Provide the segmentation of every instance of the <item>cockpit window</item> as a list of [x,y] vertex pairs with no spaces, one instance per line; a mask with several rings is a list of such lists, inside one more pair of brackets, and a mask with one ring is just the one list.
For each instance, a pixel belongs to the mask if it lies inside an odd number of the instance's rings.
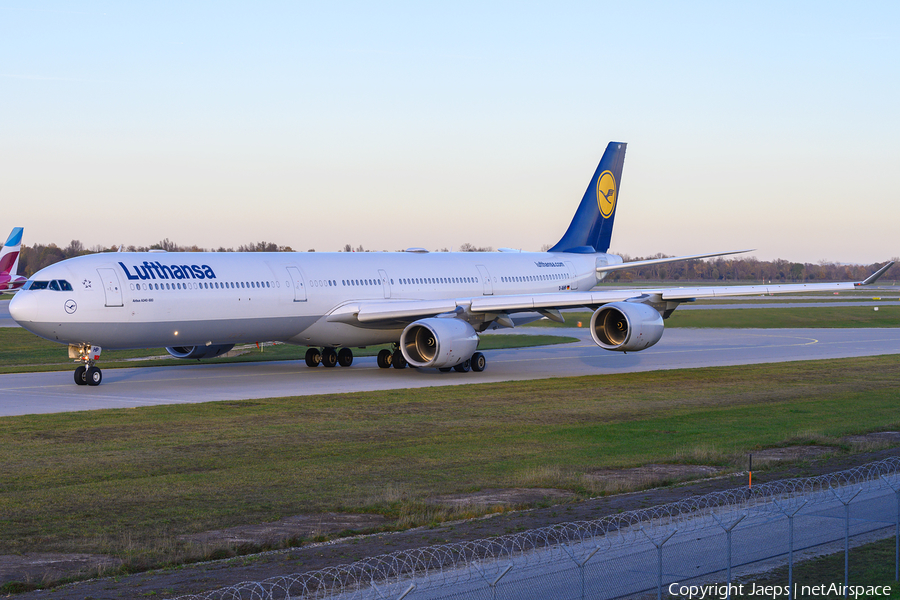
[[73,291],[72,285],[68,281],[64,280],[40,281],[35,281],[34,280],[26,282],[22,289],[27,290],[44,290],[49,289],[55,291]]

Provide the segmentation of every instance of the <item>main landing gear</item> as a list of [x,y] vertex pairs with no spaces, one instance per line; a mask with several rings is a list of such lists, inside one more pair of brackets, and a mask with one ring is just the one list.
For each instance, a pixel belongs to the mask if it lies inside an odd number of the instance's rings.
[[440,368],[439,371],[444,372],[448,372],[452,370],[463,373],[471,371],[482,372],[486,367],[486,357],[480,352],[475,352],[470,359],[451,367]]
[[[480,372],[486,368],[486,357],[480,352],[475,352],[470,359],[452,367],[444,367],[437,369],[442,372],[449,372],[452,370],[463,373],[471,371]],[[388,368],[392,366],[396,368],[405,368],[408,364],[400,350],[396,349],[392,352],[386,349],[382,349],[379,353],[377,358],[378,366],[382,368]]]
[[[306,353],[305,358],[307,367],[316,367],[320,364],[326,367],[333,367],[337,365],[347,367],[351,365],[353,360],[352,351],[348,348],[342,348],[337,351],[333,348],[327,347],[321,350],[317,348],[309,348]],[[402,369],[410,366],[397,345],[392,349],[381,349],[377,355],[377,366],[383,369],[393,368]],[[480,372],[486,369],[486,357],[480,352],[475,352],[470,359],[453,367],[442,368],[438,369],[443,372],[454,370],[458,372],[467,372],[471,371]]]
[[353,360],[352,350],[348,348],[342,348],[338,351],[331,347],[327,347],[322,350],[315,348],[309,348],[306,353],[305,360],[308,367],[315,367],[321,364],[326,367],[333,367],[337,365],[348,367],[352,364]]
[[102,380],[102,372],[95,364],[101,353],[101,347],[89,344],[69,345],[69,357],[84,363],[75,369],[74,374],[74,380],[77,385],[83,385],[96,386],[100,384]]
[[407,368],[408,364],[405,358],[399,348],[395,347],[393,351],[386,349],[382,349],[377,356],[377,363],[380,368],[389,368],[392,366],[397,369]]

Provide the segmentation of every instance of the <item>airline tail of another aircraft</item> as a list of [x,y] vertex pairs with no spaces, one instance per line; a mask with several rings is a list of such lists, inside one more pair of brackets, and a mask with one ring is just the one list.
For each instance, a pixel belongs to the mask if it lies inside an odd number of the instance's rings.
[[15,227],[12,231],[8,239],[0,251],[0,274],[15,274],[17,268],[23,232],[23,227]]
[[551,248],[549,252],[594,253],[607,251],[610,244],[626,147],[627,143],[610,142],[604,153],[573,219],[561,240]]
[[21,287],[26,282],[26,278],[21,276],[16,275],[17,271],[23,231],[23,227],[16,227],[12,231],[8,239],[0,251],[0,292],[4,292],[8,290],[15,290]]

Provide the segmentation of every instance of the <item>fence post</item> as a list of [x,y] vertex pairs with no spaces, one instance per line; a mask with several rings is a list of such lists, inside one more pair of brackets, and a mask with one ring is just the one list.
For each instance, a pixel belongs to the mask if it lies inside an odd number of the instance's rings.
[[788,594],[788,600],[793,600],[793,581],[792,577],[793,561],[793,550],[794,540],[793,542],[794,525],[793,520],[796,514],[810,501],[806,500],[793,511],[789,513],[786,509],[780,505],[776,499],[774,502],[779,509],[783,512],[788,519],[789,523],[789,571]]
[[727,541],[727,600],[730,600],[731,596],[731,578],[732,548],[731,539],[732,531],[736,525],[742,521],[747,516],[747,512],[741,516],[727,527],[714,512],[713,517],[726,533]]
[[571,550],[566,546],[562,546],[562,547],[573,561],[579,568],[580,572],[581,592],[581,600],[585,600],[586,596],[585,583],[585,567],[588,561],[600,550],[600,546],[595,546],[594,550],[588,554],[586,558],[582,561],[578,561]]
[[658,589],[657,600],[661,600],[662,596],[662,546],[678,531],[675,529],[667,536],[659,542],[656,542],[646,531],[642,525],[640,530],[657,549],[658,559]]
[[477,570],[481,576],[488,584],[491,589],[491,596],[492,600],[496,600],[496,586],[503,577],[515,566],[511,563],[492,581],[488,581],[485,575],[486,575],[484,569],[480,567],[476,566]]
[[834,488],[830,488],[835,496],[845,507],[845,568],[844,591],[844,598],[848,598],[849,574],[849,536],[850,504],[855,497],[863,490],[860,488],[846,501],[843,500]]
[[[410,584],[410,585],[396,600],[402,600],[413,591],[418,587],[414,584]],[[382,600],[387,600],[386,596],[384,595],[372,579],[371,586]]]
[[897,498],[897,511],[895,529],[895,581],[900,581],[900,487],[895,487],[888,479],[881,475],[882,480],[893,490]]
[[492,592],[492,600],[496,600],[496,586],[502,578],[506,576],[513,567],[510,563],[505,570],[499,575],[498,575],[494,581],[490,583],[490,585]]

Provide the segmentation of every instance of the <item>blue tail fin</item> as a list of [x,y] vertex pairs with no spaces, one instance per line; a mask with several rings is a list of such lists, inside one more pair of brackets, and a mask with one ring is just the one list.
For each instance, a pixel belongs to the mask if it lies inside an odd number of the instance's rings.
[[606,252],[610,244],[626,147],[626,143],[610,142],[593,176],[582,200],[568,229],[560,241],[549,250],[552,252],[564,252],[583,253]]

